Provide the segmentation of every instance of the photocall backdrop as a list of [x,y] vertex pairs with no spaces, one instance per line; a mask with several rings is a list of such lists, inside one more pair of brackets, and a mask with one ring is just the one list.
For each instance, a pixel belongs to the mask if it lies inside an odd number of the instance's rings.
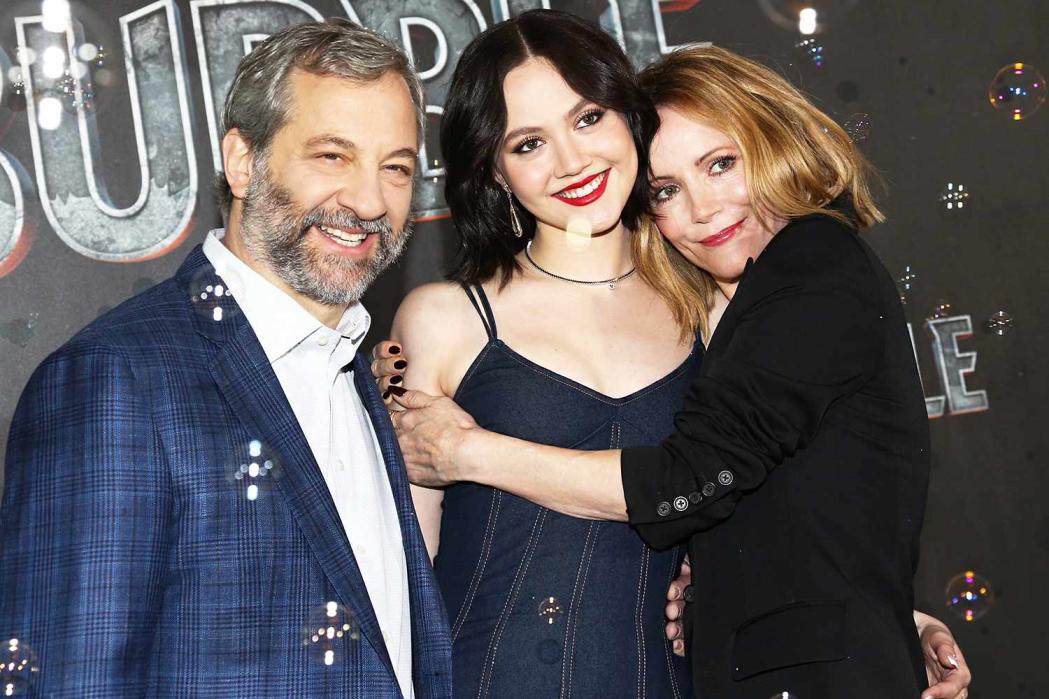
[[419,225],[405,257],[376,284],[364,300],[376,320],[367,347],[385,336],[399,300],[414,286],[441,277],[455,239],[443,202],[443,169],[435,134],[456,57],[475,34],[498,20],[536,6],[555,7],[590,18],[616,37],[639,66],[684,43],[708,41],[759,59],[781,71],[839,121],[884,175],[887,221],[864,234],[900,283],[932,421],[933,469],[918,588],[918,605],[949,622],[976,673],[972,698],[1049,697],[1049,673],[1040,641],[1049,619],[1049,510],[1045,503],[1049,441],[1045,347],[1049,345],[1046,206],[1049,119],[1043,70],[1049,70],[1049,9],[1039,0],[884,2],[856,0],[359,0],[72,0],[6,0],[0,8],[0,444],[4,444],[17,399],[35,365],[95,317],[171,274],[219,218],[209,182],[220,164],[218,124],[221,104],[239,59],[268,34],[292,23],[332,16],[350,17],[395,39],[408,50],[425,80],[430,128],[417,180]]

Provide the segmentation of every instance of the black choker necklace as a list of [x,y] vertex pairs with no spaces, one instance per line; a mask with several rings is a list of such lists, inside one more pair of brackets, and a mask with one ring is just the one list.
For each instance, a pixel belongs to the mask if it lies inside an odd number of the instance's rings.
[[569,278],[555,274],[545,269],[536,263],[530,254],[530,249],[533,241],[530,240],[526,245],[524,252],[526,257],[532,266],[538,271],[545,275],[562,281],[589,286],[607,285],[609,289],[614,290],[617,283],[633,275],[636,271],[636,266],[630,270],[623,274],[609,279],[593,281],[578,280]]

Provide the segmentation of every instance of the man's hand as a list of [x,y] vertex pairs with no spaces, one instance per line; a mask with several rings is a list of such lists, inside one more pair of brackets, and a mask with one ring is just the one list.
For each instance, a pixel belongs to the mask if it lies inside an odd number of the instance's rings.
[[473,418],[449,398],[432,396],[418,391],[410,391],[397,386],[390,386],[390,394],[397,405],[405,410],[391,413],[407,468],[409,479],[413,484],[428,487],[440,487],[462,480],[457,468],[460,461],[458,454],[468,432],[479,428]]
[[671,641],[674,654],[682,657],[686,656],[683,625],[682,621],[685,605],[689,601],[685,599],[686,593],[691,587],[691,567],[687,555],[682,563],[678,578],[672,581],[668,589],[665,613],[667,620],[665,631],[667,639]]

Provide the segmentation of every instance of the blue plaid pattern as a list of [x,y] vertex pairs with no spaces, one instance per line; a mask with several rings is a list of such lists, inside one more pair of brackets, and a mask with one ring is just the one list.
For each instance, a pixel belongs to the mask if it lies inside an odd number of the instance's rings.
[[[401,696],[365,587],[327,487],[291,409],[248,322],[234,307],[221,322],[195,312],[189,300],[191,280],[212,271],[199,247],[193,250],[175,277],[134,298],[84,329],[37,368],[21,398],[10,430],[4,498],[0,519],[0,637],[17,637],[36,651],[39,667],[30,694],[49,697],[329,697],[370,699]],[[355,382],[376,429],[398,509],[407,562],[412,620],[414,684],[419,699],[451,697],[451,648],[446,617],[415,515],[396,438],[363,356],[354,362]],[[326,665],[303,638],[308,616],[332,600],[348,608],[360,630],[359,639],[336,639],[332,664]],[[278,457],[278,477],[252,501],[232,477],[235,457],[254,439]]]

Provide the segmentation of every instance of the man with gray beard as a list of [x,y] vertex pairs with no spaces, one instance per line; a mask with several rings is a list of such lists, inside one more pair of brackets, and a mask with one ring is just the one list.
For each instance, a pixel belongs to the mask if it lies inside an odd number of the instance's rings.
[[259,44],[239,67],[224,108],[223,171],[217,181],[227,227],[210,232],[173,277],[100,318],[46,360],[34,374],[19,403],[8,444],[8,474],[0,520],[0,633],[35,651],[41,665],[30,689],[42,696],[401,697],[451,697],[450,633],[409,496],[408,484],[387,414],[359,348],[371,321],[359,299],[373,280],[399,255],[409,235],[412,182],[424,115],[421,85],[403,53],[379,35],[343,20],[288,27]]

